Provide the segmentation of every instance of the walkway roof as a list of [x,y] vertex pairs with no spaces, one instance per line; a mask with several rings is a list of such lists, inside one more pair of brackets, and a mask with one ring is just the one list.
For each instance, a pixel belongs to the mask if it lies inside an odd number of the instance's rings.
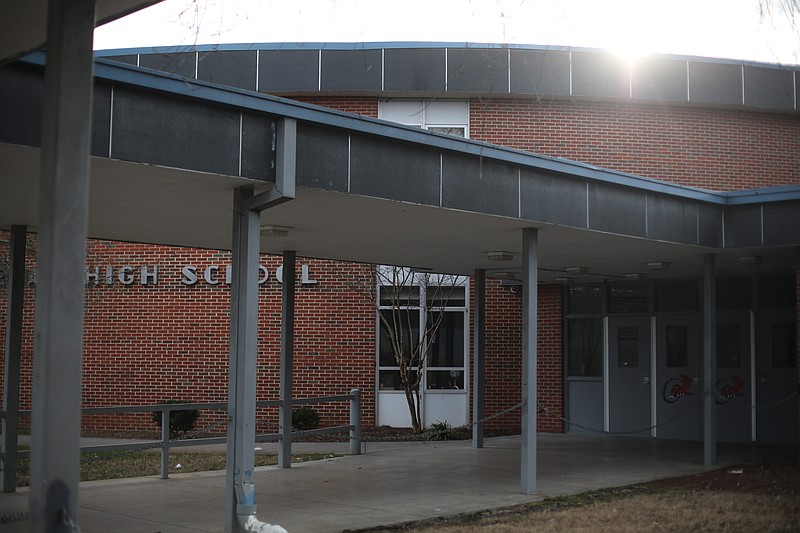
[[[403,265],[452,273],[470,273],[476,268],[488,268],[490,273],[513,272],[521,266],[521,228],[540,227],[540,280],[549,281],[565,276],[565,267],[582,266],[590,268],[578,281],[623,280],[626,273],[647,272],[645,262],[672,262],[668,275],[698,275],[704,252],[720,252],[718,266],[726,272],[790,269],[794,258],[793,246],[800,243],[800,186],[724,194],[680,186],[584,164],[438,134],[239,89],[173,76],[111,61],[96,60],[93,127],[90,237],[222,249],[230,249],[232,190],[246,184],[263,191],[274,187],[274,132],[276,121],[286,116],[297,121],[297,199],[262,212],[262,224],[289,227],[287,238],[262,238],[262,252],[279,253],[289,248],[301,256]],[[21,223],[36,231],[43,54],[0,69],[0,113],[9,118],[0,125],[0,228]],[[514,259],[501,263],[490,261],[486,251],[512,251]],[[766,259],[759,265],[741,265],[736,257],[756,254]]]

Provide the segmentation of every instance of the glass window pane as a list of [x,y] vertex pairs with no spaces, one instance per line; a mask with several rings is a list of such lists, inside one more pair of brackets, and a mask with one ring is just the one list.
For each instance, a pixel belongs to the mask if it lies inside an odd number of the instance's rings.
[[436,371],[427,371],[427,389],[447,389],[452,390],[457,389],[464,390],[464,370],[436,370]]
[[465,127],[449,126],[431,126],[427,128],[430,131],[456,136],[464,138],[466,130]]
[[762,276],[758,278],[758,302],[760,308],[775,308],[794,307],[796,299],[795,280],[794,275],[775,275],[771,276]]
[[[400,377],[400,370],[379,370],[379,389],[385,391],[389,391],[393,390],[398,391],[402,391],[403,389],[402,383]],[[415,371],[410,374],[410,379],[414,380],[417,375]]]
[[466,290],[465,286],[453,285],[429,285],[426,293],[427,303],[428,307],[462,307],[466,306]]
[[752,283],[751,278],[726,278],[717,280],[716,289],[716,301],[717,309],[724,310],[747,310],[753,308]]
[[796,330],[794,324],[790,323],[777,323],[772,325],[772,360],[773,368],[791,368],[796,366],[796,354],[797,347]]
[[387,306],[401,307],[405,306],[416,306],[420,305],[420,290],[419,286],[400,286],[386,285],[380,287],[380,306]]
[[569,314],[602,314],[602,287],[594,285],[577,285],[568,287],[567,300],[567,308]]
[[717,356],[718,360],[717,365],[720,368],[741,368],[741,329],[739,324],[718,324],[717,329]]
[[699,310],[699,287],[697,281],[660,281],[655,284],[655,306],[657,312],[686,312]]
[[688,367],[688,337],[687,326],[684,325],[666,326],[666,367]]
[[602,376],[602,318],[589,318],[587,319],[569,319],[568,324],[568,364],[570,376]]
[[647,285],[641,284],[635,285],[614,285],[609,287],[609,313],[636,313],[647,312],[648,308],[648,302]]
[[451,311],[442,313],[429,313],[429,324],[433,324],[437,319],[441,319],[441,323],[429,342],[428,366],[435,367],[463,367],[465,347],[464,338],[464,313],[460,311]]
[[639,357],[639,350],[638,327],[620,327],[618,330],[618,366],[628,368],[638,367]]
[[[397,349],[403,352],[406,361],[410,361],[412,352],[419,339],[419,311],[412,310],[385,309],[380,311],[381,315],[385,320],[380,320],[379,359],[379,366],[399,366],[395,356],[395,348],[392,339],[397,339]],[[389,325],[388,329],[386,321]]]

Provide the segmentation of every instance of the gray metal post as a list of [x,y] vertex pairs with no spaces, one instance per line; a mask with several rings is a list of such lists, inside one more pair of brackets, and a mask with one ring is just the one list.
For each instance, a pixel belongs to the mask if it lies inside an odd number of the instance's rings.
[[160,474],[162,479],[168,479],[169,471],[169,448],[168,443],[170,436],[170,411],[165,409],[161,413],[162,425],[161,438],[162,442]]
[[231,314],[229,378],[227,462],[226,487],[226,532],[231,533],[239,531],[238,515],[255,514],[253,469],[254,464],[256,397],[259,256],[260,244],[260,216],[258,212],[246,208],[244,204],[253,194],[252,187],[234,190],[234,214],[232,252]]
[[715,390],[717,359],[716,337],[717,333],[716,320],[716,289],[715,254],[704,254],[704,278],[703,282],[704,292],[704,359],[703,373],[704,409],[704,429],[703,433],[704,449],[704,466],[712,466],[716,464],[716,405]]
[[523,231],[523,289],[522,328],[522,402],[521,469],[521,490],[527,494],[532,494],[536,491],[537,473],[537,358],[538,252],[538,229],[526,227]]
[[281,331],[280,374],[280,395],[279,422],[281,437],[278,453],[278,466],[282,468],[291,468],[292,433],[293,357],[294,323],[295,289],[295,251],[285,250],[283,254],[283,267]]
[[350,455],[361,455],[361,437],[362,433],[361,426],[361,389],[353,389],[349,392],[352,396],[350,403],[350,425],[354,427],[349,431],[350,449]]
[[484,337],[485,331],[485,269],[475,269],[475,294],[473,314],[474,321],[473,340],[474,367],[473,376],[473,409],[472,444],[473,448],[483,448],[484,442],[484,425],[482,421],[484,417],[484,393],[485,371]]
[[89,161],[93,60],[94,0],[49,0],[47,12],[47,61],[44,86],[38,236],[32,425],[31,474],[29,509],[33,532],[55,531],[78,525],[78,500],[83,314],[89,180]]
[[22,345],[23,313],[27,230],[25,226],[14,225],[11,229],[8,286],[7,312],[3,398],[3,405],[5,416],[2,421],[2,464],[0,470],[0,491],[5,492],[16,492],[16,470],[19,415],[20,364]]

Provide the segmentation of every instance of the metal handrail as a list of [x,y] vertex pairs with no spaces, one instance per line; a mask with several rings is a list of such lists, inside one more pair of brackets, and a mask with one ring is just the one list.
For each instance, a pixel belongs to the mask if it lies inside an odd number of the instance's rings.
[[[162,479],[168,479],[168,456],[170,448],[227,443],[227,437],[188,438],[169,438],[169,413],[173,411],[192,410],[210,410],[227,411],[228,404],[224,402],[208,402],[204,403],[180,403],[82,408],[81,415],[145,412],[162,412],[162,439],[101,445],[83,446],[79,448],[81,454],[109,451],[137,451],[157,448],[161,450],[161,470],[160,475]],[[350,402],[350,424],[294,432],[293,435],[304,436],[350,431],[350,454],[359,454],[361,447],[361,415],[360,402],[361,390],[353,389],[349,394],[307,398],[291,399],[291,405],[311,405],[325,403],[346,401]],[[255,435],[255,442],[276,442],[282,439],[281,432]],[[283,405],[283,400],[265,400],[256,402],[256,407],[279,407]],[[16,457],[25,458],[30,456],[30,449],[15,452]],[[19,410],[19,416],[30,416],[31,410]],[[0,410],[0,418],[5,418],[6,410]],[[0,458],[6,456],[6,450],[1,450]]]

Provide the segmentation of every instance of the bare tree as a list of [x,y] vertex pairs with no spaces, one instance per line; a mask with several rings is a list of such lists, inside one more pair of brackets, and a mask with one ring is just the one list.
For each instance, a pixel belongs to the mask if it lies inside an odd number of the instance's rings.
[[380,325],[380,356],[384,367],[388,356],[398,370],[392,371],[393,387],[404,392],[413,430],[420,434],[424,429],[421,396],[424,380],[425,365],[433,342],[445,317],[446,308],[455,291],[466,283],[465,278],[453,275],[419,272],[406,267],[376,266],[370,279],[352,277],[348,285],[376,307],[376,312]]

